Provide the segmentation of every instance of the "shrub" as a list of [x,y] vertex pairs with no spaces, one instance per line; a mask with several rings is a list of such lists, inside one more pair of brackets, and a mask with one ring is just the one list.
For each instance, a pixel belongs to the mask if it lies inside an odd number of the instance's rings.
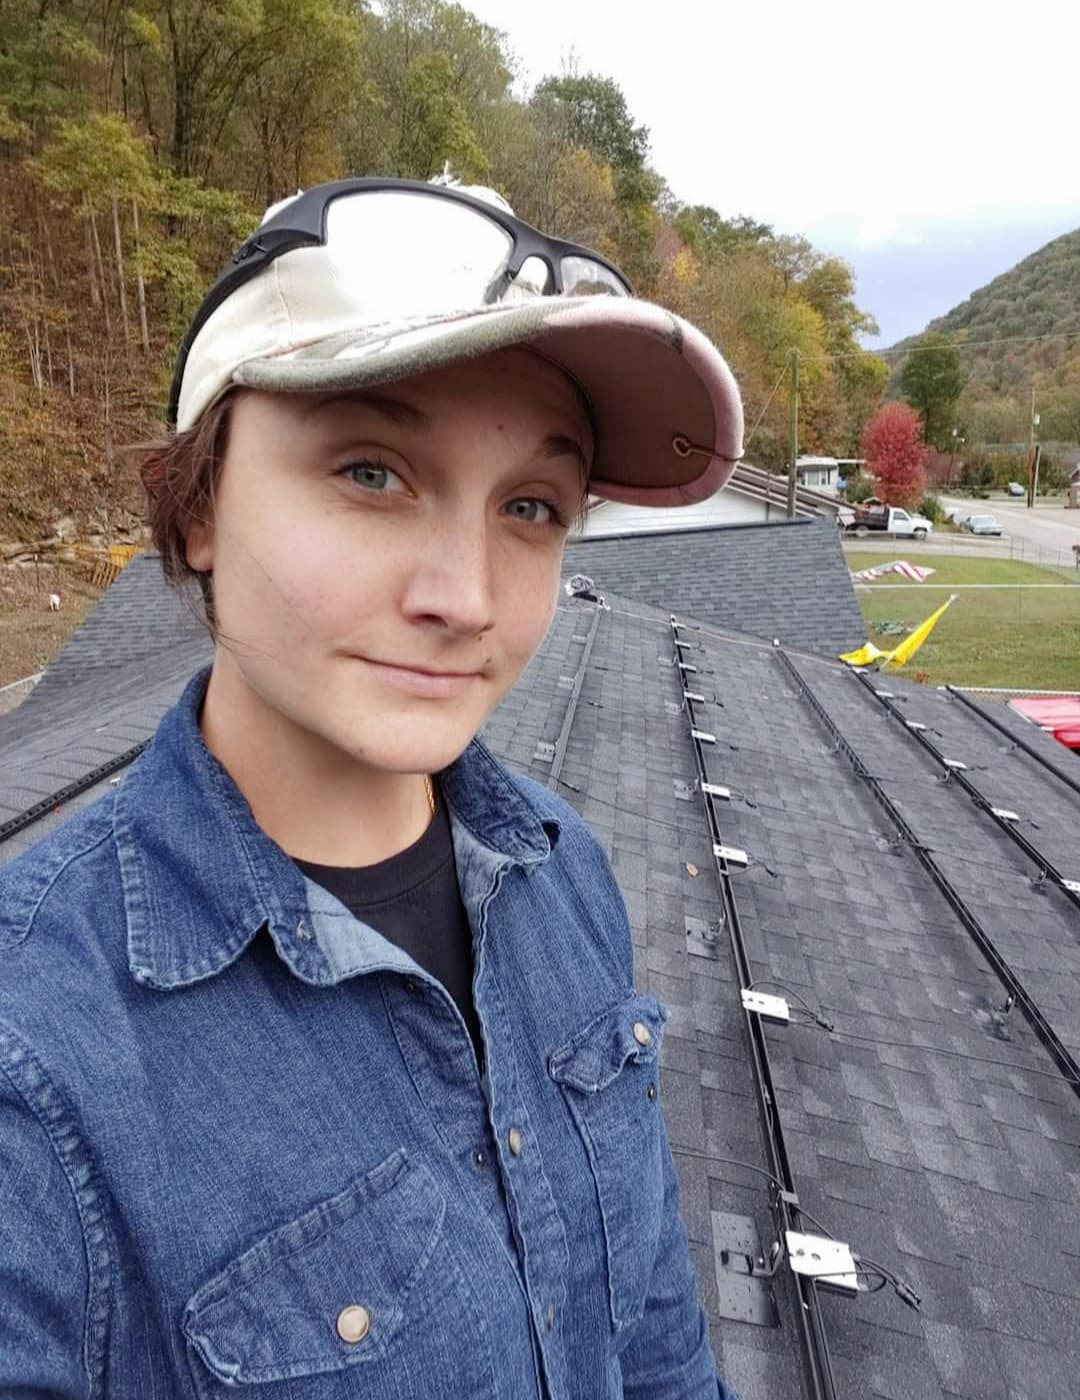
[[929,492],[923,497],[917,512],[934,523],[940,523],[944,518],[944,509],[938,496]]

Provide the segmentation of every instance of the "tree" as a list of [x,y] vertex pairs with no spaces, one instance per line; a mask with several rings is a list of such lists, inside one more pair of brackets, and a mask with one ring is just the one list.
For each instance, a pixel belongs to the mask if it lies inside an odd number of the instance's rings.
[[772,227],[742,215],[727,220],[708,205],[678,206],[672,216],[673,226],[681,239],[700,260],[711,260],[724,255],[741,246],[757,244],[773,237]]
[[535,99],[551,98],[563,116],[562,136],[566,142],[589,151],[597,161],[617,171],[642,170],[648,153],[648,128],[634,125],[623,93],[614,81],[594,74],[544,78],[535,91]]
[[901,373],[900,386],[903,397],[921,414],[925,441],[943,450],[947,448],[955,422],[956,406],[964,386],[965,380],[958,349],[946,336],[936,332],[927,332],[911,349]]
[[913,408],[904,403],[892,402],[883,405],[868,422],[863,434],[862,449],[869,469],[877,480],[877,494],[886,504],[913,507],[917,506],[925,493],[926,477],[920,417]]

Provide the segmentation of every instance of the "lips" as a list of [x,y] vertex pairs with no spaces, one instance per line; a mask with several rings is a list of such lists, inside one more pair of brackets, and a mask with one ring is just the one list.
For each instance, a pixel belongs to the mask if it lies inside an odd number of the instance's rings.
[[436,678],[457,679],[465,679],[478,677],[482,672],[476,671],[461,671],[439,670],[391,661],[378,661],[370,658],[362,657],[357,659],[365,660],[369,664],[401,672],[408,672],[421,676]]
[[481,671],[457,672],[442,670],[434,670],[396,663],[377,661],[362,657],[356,659],[368,667],[373,678],[399,692],[429,700],[450,699],[461,696],[469,690],[482,675]]

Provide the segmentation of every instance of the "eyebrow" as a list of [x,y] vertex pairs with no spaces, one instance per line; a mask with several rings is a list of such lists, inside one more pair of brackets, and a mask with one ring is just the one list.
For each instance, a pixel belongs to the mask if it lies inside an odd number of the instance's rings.
[[554,434],[546,437],[541,444],[538,455],[544,459],[550,459],[566,455],[574,456],[578,460],[580,468],[583,473],[588,471],[588,463],[582,446],[574,438],[561,434]]
[[[361,390],[347,390],[335,394],[319,395],[314,402],[304,408],[304,414],[312,414],[339,402],[370,408],[400,426],[416,429],[426,429],[435,426],[432,417],[411,403],[377,391]],[[583,448],[577,440],[565,434],[550,434],[542,441],[537,455],[545,460],[567,455],[575,457],[582,472],[586,474],[589,465]]]
[[346,402],[357,406],[370,408],[398,425],[416,429],[432,427],[431,417],[411,403],[382,393],[364,390],[348,390],[337,394],[319,395],[315,401],[304,409],[304,414],[312,414],[339,402]]

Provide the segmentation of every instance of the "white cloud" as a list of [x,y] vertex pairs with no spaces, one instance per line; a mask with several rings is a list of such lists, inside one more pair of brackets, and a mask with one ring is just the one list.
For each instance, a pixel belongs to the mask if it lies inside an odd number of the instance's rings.
[[856,0],[782,0],[762,6],[670,0],[661,10],[637,0],[549,0],[540,7],[502,0],[466,0],[473,13],[505,30],[531,81],[560,68],[574,54],[581,69],[612,77],[623,89],[635,118],[650,127],[655,164],[681,199],[711,203],[725,214],[746,213],[794,232],[844,225],[848,244],[924,237],[929,225],[982,225],[1016,217],[1020,210],[1072,205],[1080,223],[1080,193],[1074,186],[1077,97],[1075,57],[1080,39],[1080,6],[1073,0],[1027,0],[1020,23],[998,21],[993,10],[971,0],[913,0],[891,11]]

